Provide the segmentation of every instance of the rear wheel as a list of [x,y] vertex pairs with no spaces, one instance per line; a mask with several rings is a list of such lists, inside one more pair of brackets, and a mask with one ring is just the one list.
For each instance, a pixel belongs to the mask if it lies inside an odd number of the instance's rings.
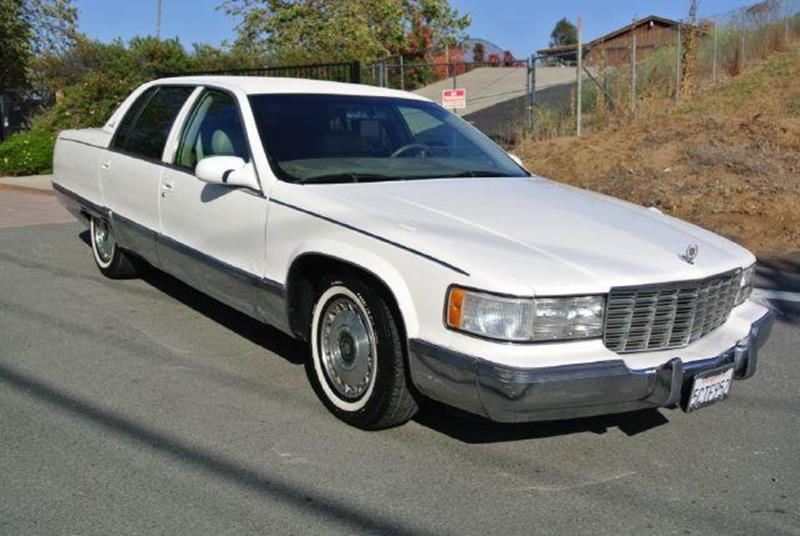
[[140,273],[140,263],[128,253],[123,250],[118,246],[112,229],[107,220],[93,216],[90,223],[90,234],[94,259],[100,271],[107,277],[114,279],[120,279],[137,277]]
[[403,344],[397,320],[383,297],[369,286],[355,278],[333,278],[325,281],[318,292],[312,315],[311,336],[312,355],[309,365],[309,374],[318,394],[329,410],[340,419],[356,427],[371,430],[386,428],[402,424],[411,419],[419,407],[407,383]]

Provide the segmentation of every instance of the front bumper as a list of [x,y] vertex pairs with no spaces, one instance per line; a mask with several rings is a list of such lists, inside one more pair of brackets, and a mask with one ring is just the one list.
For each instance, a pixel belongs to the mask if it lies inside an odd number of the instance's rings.
[[775,314],[770,311],[752,324],[748,335],[720,354],[706,359],[685,362],[676,357],[657,367],[639,370],[629,369],[622,359],[551,367],[525,368],[511,367],[460,353],[413,338],[409,344],[410,356],[415,384],[425,394],[444,403],[502,422],[520,422],[571,418],[677,405],[695,374],[733,363],[736,379],[746,379],[755,375],[759,350],[769,337]]

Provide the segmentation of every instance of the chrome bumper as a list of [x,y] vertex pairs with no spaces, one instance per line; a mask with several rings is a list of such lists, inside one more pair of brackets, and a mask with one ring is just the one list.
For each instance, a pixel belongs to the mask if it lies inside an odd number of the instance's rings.
[[695,374],[733,363],[736,379],[745,379],[755,375],[759,350],[769,336],[775,315],[771,310],[751,326],[749,335],[724,352],[711,358],[687,363],[676,357],[656,368],[637,370],[629,369],[621,359],[545,368],[513,368],[463,354],[416,339],[409,341],[412,378],[420,392],[444,403],[502,422],[517,422],[561,419],[622,412],[647,408],[675,406],[680,403],[684,390],[688,389]]

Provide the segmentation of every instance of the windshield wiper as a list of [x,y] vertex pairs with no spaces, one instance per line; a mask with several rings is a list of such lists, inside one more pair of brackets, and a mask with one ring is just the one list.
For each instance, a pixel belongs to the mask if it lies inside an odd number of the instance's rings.
[[348,172],[346,173],[339,173],[322,175],[307,177],[298,179],[295,183],[302,184],[317,184],[326,183],[349,182],[363,182],[389,180],[406,180],[406,177],[400,176],[393,176],[378,174],[373,174]]

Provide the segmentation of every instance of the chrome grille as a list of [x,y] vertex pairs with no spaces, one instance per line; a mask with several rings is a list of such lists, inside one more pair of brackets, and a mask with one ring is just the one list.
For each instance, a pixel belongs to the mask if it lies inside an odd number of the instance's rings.
[[741,271],[735,271],[700,280],[634,287],[618,287],[611,290],[607,302],[604,332],[604,342],[607,348],[620,353],[680,348],[694,342],[725,323],[735,303],[741,280]]

